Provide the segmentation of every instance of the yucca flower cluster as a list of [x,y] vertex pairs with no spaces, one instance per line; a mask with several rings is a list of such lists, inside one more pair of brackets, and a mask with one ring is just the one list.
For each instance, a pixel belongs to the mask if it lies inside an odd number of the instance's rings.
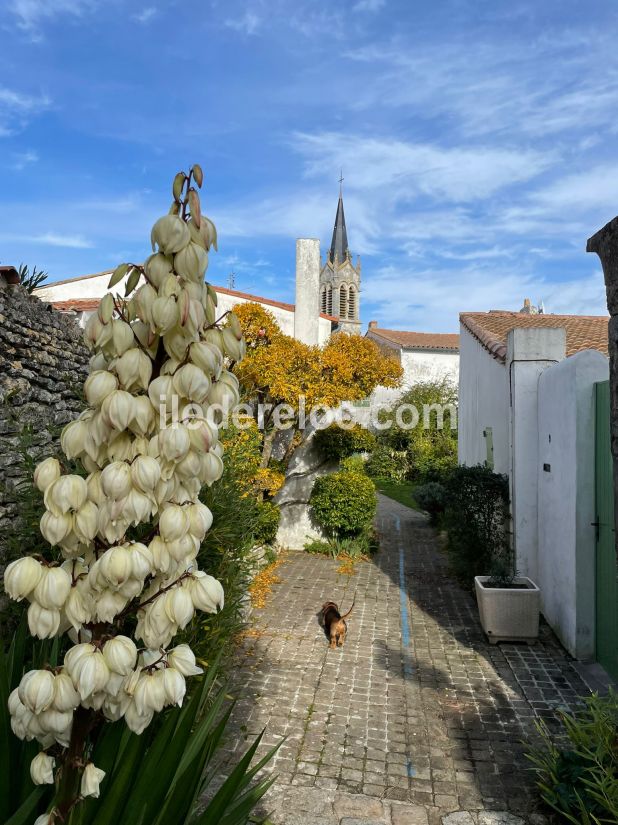
[[[31,634],[43,640],[67,632],[73,643],[60,668],[28,671],[8,699],[13,731],[22,739],[36,739],[43,747],[30,766],[34,783],[53,783],[58,773],[81,770],[80,796],[98,796],[103,773],[88,761],[88,737],[101,713],[110,722],[123,718],[130,729],[139,735],[165,706],[183,704],[186,677],[202,673],[188,645],[169,647],[175,635],[191,621],[196,610],[214,613],[224,605],[222,584],[197,567],[196,559],[202,540],[212,524],[212,513],[198,498],[201,488],[218,480],[223,470],[221,446],[211,406],[230,407],[238,402],[238,379],[225,367],[243,357],[244,343],[238,321],[231,313],[216,318],[216,292],[204,282],[209,250],[217,242],[214,225],[200,213],[199,198],[192,182],[202,185],[202,170],[195,165],[189,174],[179,173],[173,183],[174,202],[169,214],[157,220],[152,231],[153,253],[143,265],[122,264],[111,277],[110,290],[126,278],[125,298],[108,292],[85,327],[85,341],[91,350],[90,373],[83,387],[88,408],[62,431],[61,446],[65,456],[83,467],[85,476],[66,472],[57,458],[47,458],[37,466],[33,480],[43,494],[45,509],[39,529],[52,548],[49,556],[25,556],[9,564],[4,575],[5,590],[14,601],[28,600],[28,623]],[[51,822],[76,800],[59,799],[58,807],[40,821]],[[80,757],[72,765],[66,757],[68,747]]]

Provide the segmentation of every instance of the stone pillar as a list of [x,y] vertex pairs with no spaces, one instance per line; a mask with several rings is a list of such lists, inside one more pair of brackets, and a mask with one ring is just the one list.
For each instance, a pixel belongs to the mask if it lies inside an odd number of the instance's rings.
[[616,549],[618,555],[618,215],[591,237],[587,241],[586,251],[596,253],[601,261],[605,280],[607,304],[610,316],[608,327],[608,338],[610,365],[610,403],[611,425],[611,446],[613,459],[614,477],[614,508],[615,512],[617,545]]
[[317,345],[319,341],[319,318],[320,308],[319,304],[320,248],[318,239],[296,239],[296,291],[294,325],[294,337],[310,345]]

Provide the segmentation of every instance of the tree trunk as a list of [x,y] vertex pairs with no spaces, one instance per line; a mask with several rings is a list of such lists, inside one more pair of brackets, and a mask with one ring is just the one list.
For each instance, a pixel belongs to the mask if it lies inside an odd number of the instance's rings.
[[274,440],[277,432],[278,431],[274,428],[264,434],[262,450],[262,456],[260,464],[261,469],[267,468],[270,461],[274,444]]

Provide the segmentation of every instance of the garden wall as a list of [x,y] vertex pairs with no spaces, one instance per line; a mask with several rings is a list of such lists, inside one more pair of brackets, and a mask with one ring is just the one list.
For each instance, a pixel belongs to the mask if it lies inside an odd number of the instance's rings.
[[595,654],[595,563],[596,545],[594,524],[596,520],[595,499],[595,422],[594,383],[608,379],[609,372],[608,359],[598,351],[584,350],[552,366],[540,376],[538,390],[538,536],[538,571],[537,584],[541,587],[542,612],[564,645],[575,658],[584,660],[593,659]]
[[29,452],[36,457],[49,451],[50,442],[57,436],[61,426],[76,416],[81,407],[81,386],[87,373],[88,353],[82,342],[81,333],[72,318],[59,312],[26,292],[22,286],[7,286],[5,280],[0,278],[0,563],[4,562],[4,537],[9,526],[18,514],[12,491],[30,470],[26,471],[19,451],[20,433],[26,427],[32,431],[28,434]]

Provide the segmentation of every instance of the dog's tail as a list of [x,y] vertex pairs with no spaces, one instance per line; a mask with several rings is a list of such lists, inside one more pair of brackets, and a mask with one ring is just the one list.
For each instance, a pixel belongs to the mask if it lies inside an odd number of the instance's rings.
[[346,613],[340,618],[344,619],[347,618],[351,614],[354,607],[355,601],[355,596],[352,603],[352,604],[350,608],[347,613]]

